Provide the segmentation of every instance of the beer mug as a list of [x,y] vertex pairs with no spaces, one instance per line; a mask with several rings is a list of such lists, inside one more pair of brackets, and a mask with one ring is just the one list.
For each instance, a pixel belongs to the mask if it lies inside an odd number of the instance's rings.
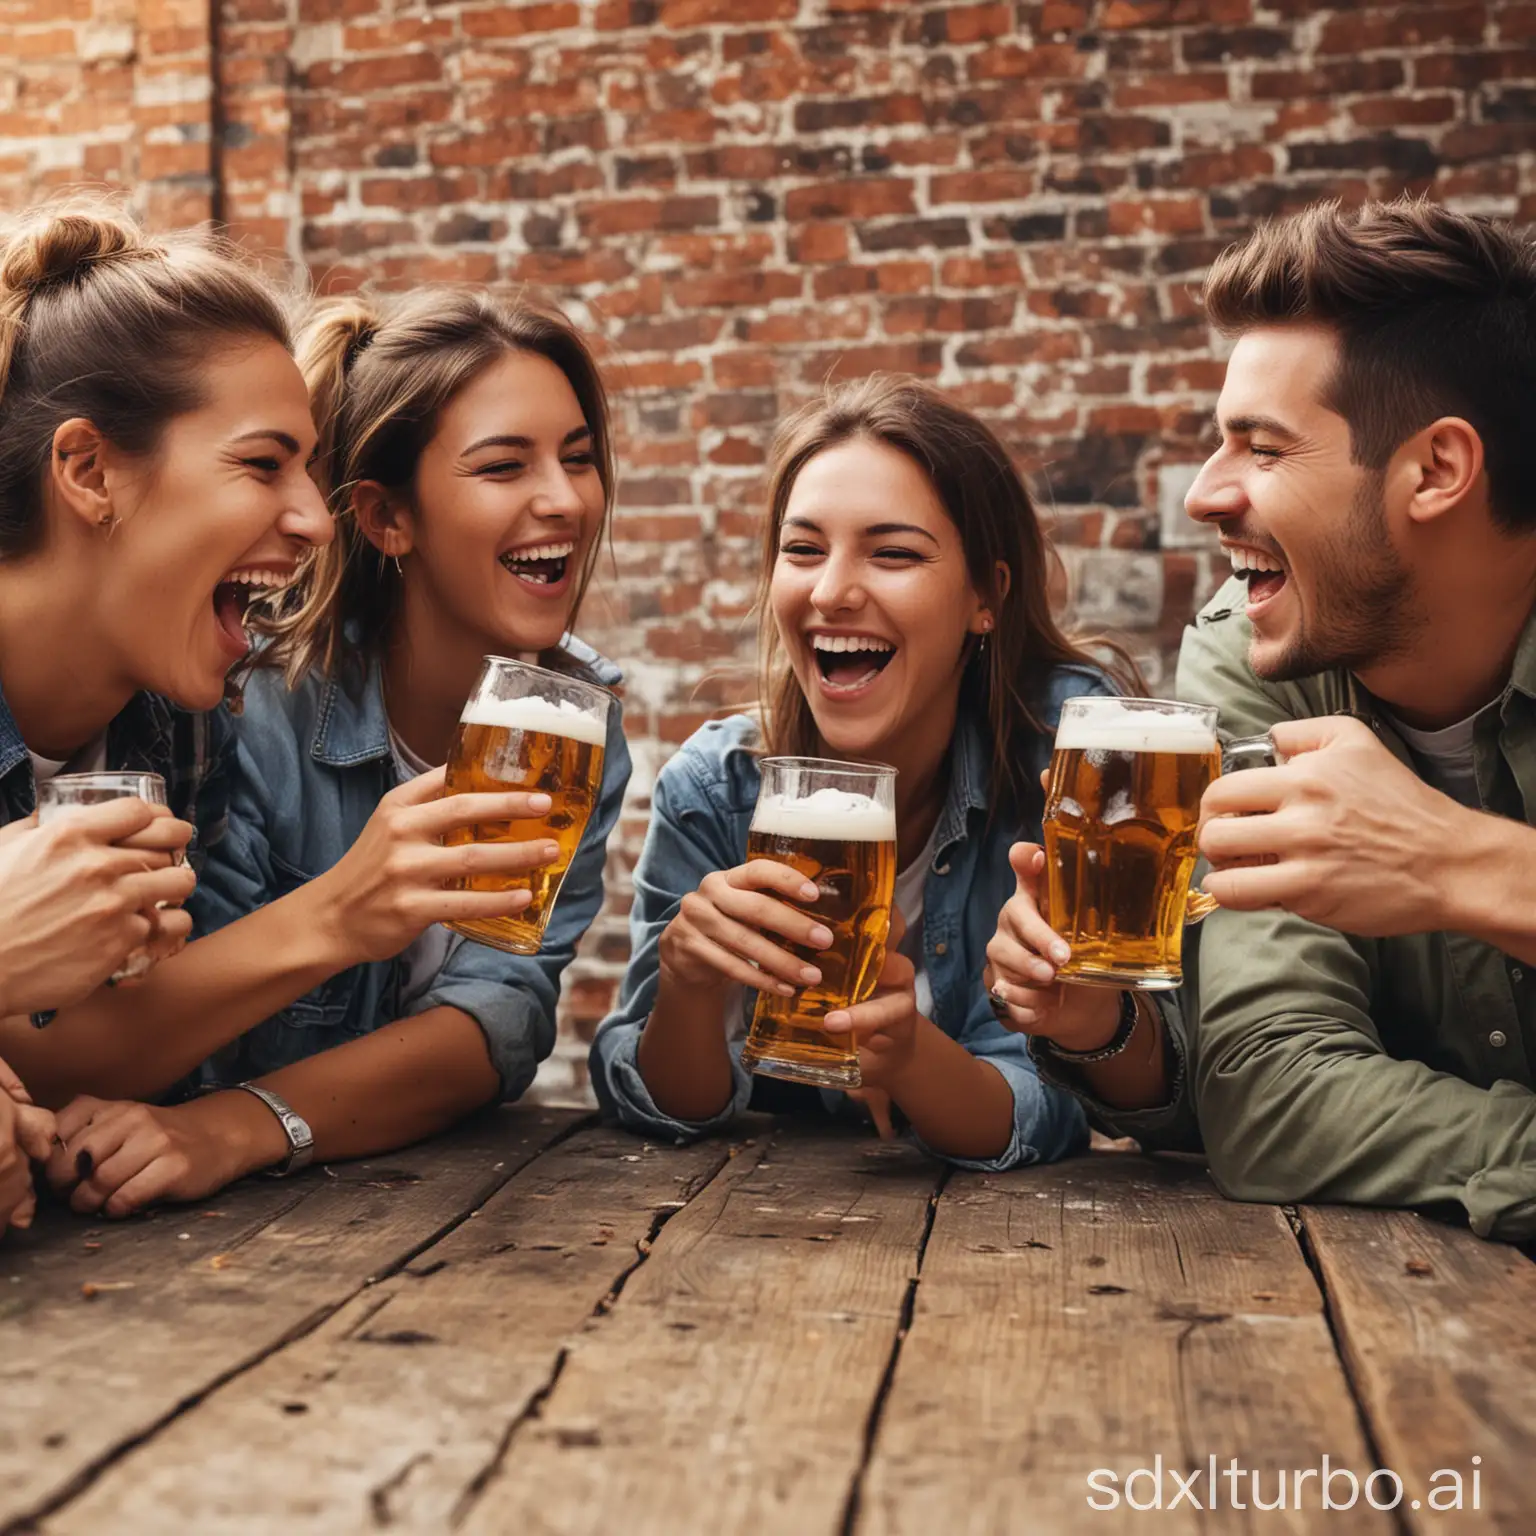
[[[1210,897],[1190,889],[1198,857],[1196,842],[1202,796],[1224,766],[1215,707],[1135,698],[1086,697],[1066,700],[1061,711],[1044,812],[1047,920],[1071,948],[1071,959],[1057,971],[1062,980],[1144,990],[1172,989],[1182,981],[1182,940],[1186,923],[1200,920],[1216,907]],[[1272,749],[1266,737],[1228,743],[1234,766],[1251,766]]]
[[486,656],[479,679],[463,711],[447,769],[447,794],[515,791],[547,793],[553,802],[550,811],[539,817],[482,823],[453,829],[443,839],[448,847],[473,842],[555,841],[560,852],[550,865],[513,875],[477,875],[454,882],[457,889],[499,892],[530,889],[533,901],[517,916],[470,920],[447,925],[466,938],[515,954],[538,954],[558,893],[600,793],[612,695],[600,687],[520,661]]
[[788,997],[760,992],[741,1061],[753,1071],[812,1085],[847,1089],[861,1085],[856,1044],[850,1035],[830,1036],[819,1025],[827,1014],[866,1000],[872,994],[885,959],[896,873],[895,768],[784,756],[761,760],[761,786],[748,837],[747,860],[762,858],[788,864],[819,888],[816,901],[798,905],[832,932],[833,944],[820,952],[785,943],[784,947],[821,971],[822,980]]
[[[139,798],[152,805],[168,805],[166,782],[160,774],[151,772],[92,772],[57,775],[37,784],[37,811],[40,826],[53,822],[73,807],[97,805],[121,798]],[[127,956],[122,967],[108,978],[111,984],[141,978],[153,967],[153,959],[148,949],[141,947]],[[171,862],[180,865],[184,858],[183,850],[177,849]]]

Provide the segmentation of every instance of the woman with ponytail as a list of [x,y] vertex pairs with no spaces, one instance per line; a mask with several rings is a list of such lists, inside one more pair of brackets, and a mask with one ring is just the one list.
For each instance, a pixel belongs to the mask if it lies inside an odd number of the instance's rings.
[[[238,1088],[181,1102],[196,1068],[263,1020],[361,959],[402,947],[436,920],[504,914],[508,899],[443,889],[463,868],[462,851],[440,846],[444,828],[521,813],[526,796],[456,796],[433,803],[442,781],[433,775],[370,823],[356,850],[320,878],[181,951],[191,920],[175,909],[227,838],[233,751],[225,678],[247,655],[246,605],[293,577],[303,557],[331,541],[331,519],[308,468],[317,441],[281,298],[261,275],[206,237],[150,237],[110,206],[69,203],[31,211],[0,234],[0,842],[0,1052],[15,1076],[1,1072],[0,1161],[0,1213],[9,1201],[18,1144],[35,1153],[41,1129],[57,1135],[47,1173],[77,1209],[122,1214],[156,1198],[198,1198],[245,1172],[289,1160],[291,1131],[269,1103]],[[171,816],[138,804],[92,808],[38,829],[31,821],[38,781],[65,769],[156,771],[167,783]],[[146,939],[161,961],[140,984],[107,990],[98,984]],[[29,1099],[58,1116],[43,1127]]]
[[[291,891],[305,891],[371,838],[375,823],[435,791],[485,654],[516,656],[611,689],[619,671],[571,634],[615,488],[607,400],[593,356],[565,316],[526,299],[433,289],[376,304],[358,297],[320,304],[299,336],[298,353],[320,439],[314,468],[335,516],[335,540],[309,557],[299,578],[256,623],[266,635],[244,693],[226,839],[207,864],[192,906],[200,933],[219,929]],[[364,901],[348,918],[366,934],[360,961],[279,1009],[200,1067],[202,1090],[254,1083],[306,1121],[318,1157],[376,1154],[434,1133],[488,1102],[519,1097],[554,1044],[560,977],[601,903],[605,843],[622,804],[630,763],[617,705],[611,708],[599,800],[562,886],[540,953],[517,956],[459,938],[443,927],[373,926]],[[549,861],[542,843],[500,845],[525,868]],[[376,889],[387,894],[392,875],[380,865]],[[526,891],[498,898],[516,909]]]
[[995,1170],[1058,1157],[1086,1143],[1086,1121],[1071,1094],[1040,1082],[1024,1040],[996,1019],[982,977],[999,912],[1016,887],[1009,847],[1022,836],[1038,839],[1044,770],[1063,698],[1117,691],[1089,650],[1057,627],[1048,600],[1048,548],[1024,485],[1001,443],[983,423],[926,384],[882,375],[840,388],[784,423],[772,454],[760,582],[762,685],[759,710],[704,726],[660,772],[651,822],[635,875],[631,959],[616,1013],[604,1022],[592,1047],[591,1074],[603,1108],[646,1136],[677,1138],[715,1128],[743,1108],[838,1107],[842,1095],[748,1075],[739,1054],[756,992],[790,993],[820,978],[785,942],[814,953],[833,942],[815,918],[813,887],[782,863],[743,860],[765,752],[896,766],[897,915],[876,995],[825,1022],[858,1044],[863,1100],[885,1135],[901,1119],[927,1148],[961,1165]]

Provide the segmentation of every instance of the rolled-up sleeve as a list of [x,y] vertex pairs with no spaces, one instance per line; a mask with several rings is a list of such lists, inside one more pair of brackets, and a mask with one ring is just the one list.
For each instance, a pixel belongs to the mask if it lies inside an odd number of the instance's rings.
[[485,1036],[489,1055],[500,1077],[502,1102],[514,1101],[530,1086],[540,1063],[554,1050],[561,977],[602,906],[607,841],[619,818],[632,766],[623,728],[621,706],[610,709],[600,795],[563,883],[537,955],[515,955],[466,940],[454,949],[427,990],[411,1004],[407,1017],[440,1007],[454,1007],[474,1018]]
[[1135,1138],[1144,1152],[1200,1152],[1201,1142],[1193,1106],[1188,1047],[1180,992],[1145,994],[1159,1013],[1163,1025],[1169,1086],[1165,1100],[1158,1104],[1130,1110],[1111,1105],[1093,1095],[1076,1069],[1031,1039],[1029,1051],[1043,1081],[1074,1095],[1083,1107],[1090,1126],[1111,1136]]
[[615,1011],[601,1024],[590,1053],[590,1076],[602,1112],[626,1127],[657,1139],[684,1141],[716,1131],[748,1106],[753,1080],[740,1061],[741,1042],[731,1046],[732,1092],[729,1103],[706,1121],[684,1122],[659,1111],[638,1068],[639,1041],[657,997],[660,970],[659,947],[661,935],[679,909],[683,898],[711,872],[738,864],[745,852],[728,841],[738,816],[726,806],[718,808],[684,752],[668,763],[656,780],[650,824],[634,876],[634,897],[630,920],[631,956]]
[[973,1006],[958,1042],[976,1059],[986,1062],[1003,1076],[1013,1096],[1013,1124],[1009,1144],[998,1156],[988,1159],[969,1159],[950,1155],[930,1147],[914,1134],[912,1138],[930,1154],[953,1165],[982,1172],[1001,1172],[1035,1163],[1052,1161],[1086,1150],[1089,1135],[1085,1116],[1075,1097],[1064,1089],[1042,1080],[1029,1053],[1027,1037],[1006,1029],[993,1015],[983,996]]

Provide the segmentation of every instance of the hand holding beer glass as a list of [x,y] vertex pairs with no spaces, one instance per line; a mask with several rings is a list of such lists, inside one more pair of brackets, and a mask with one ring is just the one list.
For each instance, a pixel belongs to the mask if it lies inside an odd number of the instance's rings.
[[552,808],[541,816],[460,826],[446,833],[444,844],[553,842],[557,855],[542,866],[515,874],[472,875],[456,882],[456,889],[481,892],[530,891],[531,901],[515,916],[456,921],[447,925],[467,938],[516,954],[537,954],[564,878],[600,794],[611,695],[595,685],[515,660],[487,656],[478,683],[465,706],[447,770],[447,794],[522,791],[549,795]]
[[760,992],[741,1062],[751,1070],[818,1086],[853,1088],[860,1086],[857,1039],[850,1035],[830,1035],[820,1026],[826,1015],[862,1003],[873,994],[882,968],[890,925],[896,868],[895,770],[882,765],[861,765],[806,758],[765,758],[761,763],[761,784],[748,839],[748,860],[763,859],[789,865],[817,892],[814,902],[787,901],[819,919],[833,937],[830,946],[820,951],[789,948],[820,972],[820,979],[786,995],[778,990]]
[[[58,775],[37,785],[38,827],[47,828],[78,814],[81,808],[106,805],[119,800],[136,800],[153,807],[168,807],[165,779],[160,774],[150,772],[94,772]],[[179,950],[191,932],[190,920],[181,914],[161,916],[191,893],[181,878],[171,881],[181,894],[152,900],[151,883],[144,883],[145,904],[138,910],[150,932],[106,979],[111,985],[143,978],[156,963]],[[186,824],[172,820],[167,810],[164,816],[116,845],[124,850],[128,868],[136,862],[129,850],[138,850],[137,869],[147,876],[163,866],[158,858],[141,855],[162,855],[172,868],[185,864],[184,850],[192,829]]]

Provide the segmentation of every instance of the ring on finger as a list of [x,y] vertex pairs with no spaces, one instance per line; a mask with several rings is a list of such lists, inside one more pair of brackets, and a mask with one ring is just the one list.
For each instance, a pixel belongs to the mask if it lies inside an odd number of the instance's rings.
[[1003,991],[1001,982],[994,984],[988,994],[989,1005],[995,1017],[1004,1021],[1008,1016],[1008,1001]]

